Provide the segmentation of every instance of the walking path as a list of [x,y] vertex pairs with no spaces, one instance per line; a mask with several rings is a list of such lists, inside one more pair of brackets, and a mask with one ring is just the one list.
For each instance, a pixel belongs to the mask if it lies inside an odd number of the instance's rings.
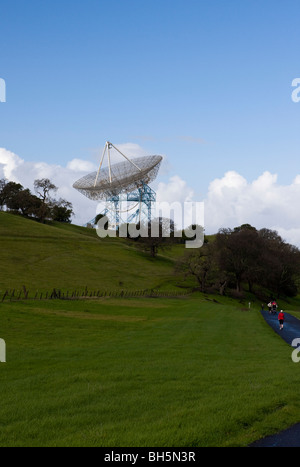
[[[251,444],[250,447],[300,447],[300,423],[297,424],[281,432],[274,435],[268,436]],[[300,320],[289,314],[284,311],[285,317],[284,326],[283,331],[279,329],[278,317],[277,313],[273,315],[266,311],[261,311],[262,315],[267,323],[271,326],[273,330],[279,334],[288,344],[292,346],[292,343],[295,338],[300,338]]]
[[[290,345],[292,345],[292,341],[296,338],[300,338],[300,320],[293,316],[285,312],[284,311],[285,318],[283,330],[279,330],[278,313],[274,314],[271,314],[267,311],[261,311],[262,314],[267,323]],[[299,316],[300,319],[300,313]]]

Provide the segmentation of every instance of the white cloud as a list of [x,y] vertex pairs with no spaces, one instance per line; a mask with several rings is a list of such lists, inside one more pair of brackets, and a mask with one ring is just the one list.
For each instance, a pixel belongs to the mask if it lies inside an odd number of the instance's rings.
[[12,181],[19,182],[15,177],[14,173],[15,169],[19,166],[22,161],[17,155],[12,152],[7,150],[4,148],[0,148],[0,178],[5,178]]
[[70,169],[71,171],[78,172],[91,172],[97,169],[94,163],[75,158],[67,164],[67,169]]
[[175,201],[182,203],[192,201],[194,197],[194,191],[189,187],[185,181],[181,179],[178,175],[171,176],[168,183],[160,182],[157,187],[156,192],[156,198],[158,202],[165,201],[171,203]]
[[123,143],[121,144],[115,144],[115,145],[120,152],[131,158],[149,155],[143,148],[137,144],[133,143]]
[[300,219],[297,214],[297,207],[300,202],[300,176],[298,175],[290,185],[280,185],[277,181],[277,175],[266,171],[255,180],[250,182],[234,171],[226,172],[222,179],[215,179],[210,183],[207,195],[205,201],[205,227],[207,232],[215,232],[222,227],[232,227],[247,223],[259,228],[265,227],[277,231],[287,241],[300,246]]
[[176,228],[181,229],[195,223],[203,224],[203,216],[201,216],[201,222],[197,222],[196,218],[200,217],[196,215],[196,209],[194,205],[194,191],[188,186],[186,182],[177,175],[171,177],[167,183],[163,182],[158,183],[156,191],[157,210],[155,214],[156,217],[162,216],[163,217],[171,218],[175,221]]

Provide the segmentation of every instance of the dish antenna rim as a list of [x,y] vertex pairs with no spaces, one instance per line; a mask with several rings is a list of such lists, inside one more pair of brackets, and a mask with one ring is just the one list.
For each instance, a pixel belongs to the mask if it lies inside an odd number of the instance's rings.
[[[118,196],[122,193],[129,193],[140,187],[144,184],[148,184],[156,178],[163,157],[159,155],[142,156],[132,159],[128,157],[108,140],[105,144],[98,170],[82,177],[73,184],[73,187],[82,193],[90,199],[99,200],[114,196]],[[112,165],[111,162],[110,151],[112,147],[126,160]],[[102,168],[104,158],[107,152],[108,167]]]

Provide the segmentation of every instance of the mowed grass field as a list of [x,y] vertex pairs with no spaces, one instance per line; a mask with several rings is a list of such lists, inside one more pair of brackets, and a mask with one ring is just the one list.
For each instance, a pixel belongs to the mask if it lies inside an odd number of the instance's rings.
[[217,303],[201,295],[187,299],[133,299],[63,300],[7,302],[0,303],[0,337],[6,340],[8,362],[0,364],[1,395],[0,402],[0,446],[147,446],[187,447],[206,446],[245,446],[262,436],[285,428],[300,420],[300,367],[291,360],[291,348],[265,324],[258,310],[245,310],[240,304],[227,300]]
[[[26,300],[6,299],[0,302],[0,337],[6,341],[6,363],[0,363],[0,446],[63,446],[148,447],[245,446],[263,436],[283,429],[300,420],[300,399],[298,393],[300,367],[291,360],[292,349],[268,327],[253,303],[250,310],[239,302],[225,298],[193,294],[182,298],[112,298],[69,300]],[[164,290],[180,290],[181,279],[174,275],[175,259],[184,253],[184,245],[177,245],[153,259],[123,239],[99,239],[94,230],[63,224],[43,225],[0,211],[0,299],[6,290],[26,288],[31,296],[36,292],[50,291],[54,288],[66,291],[89,289],[102,291],[159,289]],[[292,300],[289,306],[289,312],[296,313],[300,310],[299,300]]]

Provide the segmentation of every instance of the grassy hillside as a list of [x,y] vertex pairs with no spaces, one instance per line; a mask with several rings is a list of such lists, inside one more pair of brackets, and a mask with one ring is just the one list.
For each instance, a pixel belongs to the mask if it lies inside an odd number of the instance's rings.
[[4,212],[0,212],[0,291],[10,288],[18,289],[25,285],[27,289],[35,289],[41,291],[56,288],[63,289],[90,288],[103,290],[128,289],[167,288],[176,286],[176,279],[173,274],[174,258],[184,250],[183,246],[174,247],[174,251],[153,259],[146,254],[138,250],[125,239],[99,238],[94,230],[78,226],[61,224],[46,225]]

